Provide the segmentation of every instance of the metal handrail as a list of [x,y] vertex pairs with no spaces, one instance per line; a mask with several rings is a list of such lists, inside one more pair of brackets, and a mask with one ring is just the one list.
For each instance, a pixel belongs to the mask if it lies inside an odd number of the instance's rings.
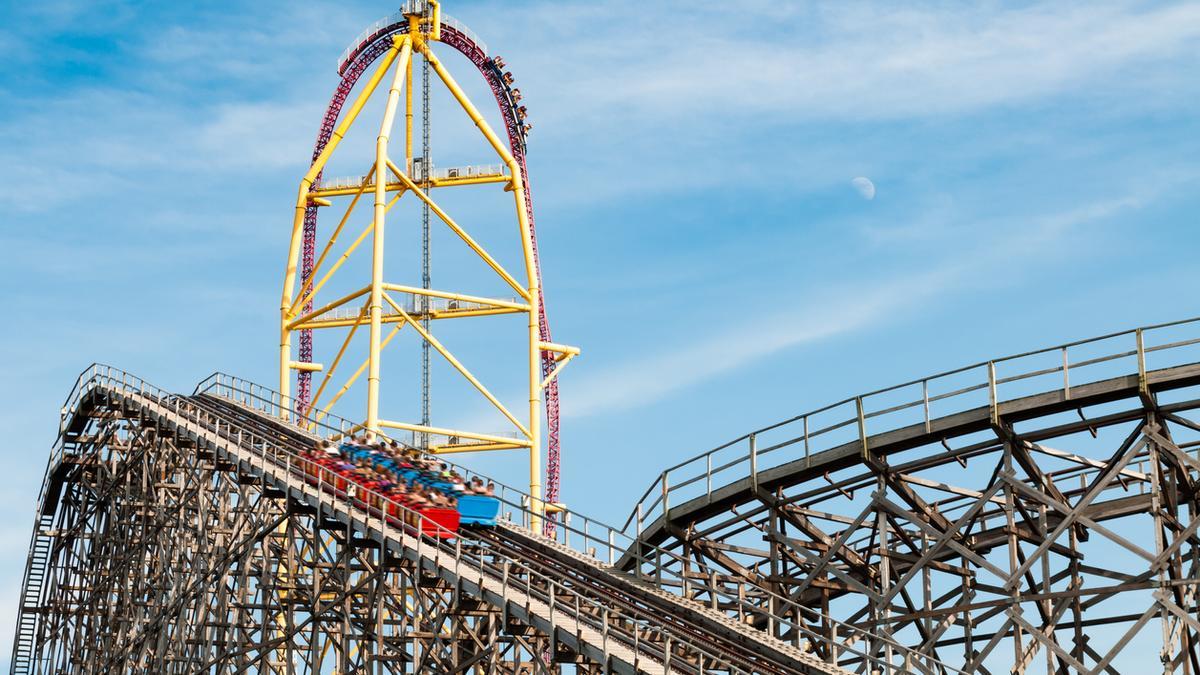
[[[346,498],[345,503],[365,512],[361,525],[369,529],[373,518],[385,536],[389,528],[386,512],[392,507],[411,518],[416,524],[407,523],[398,529],[414,536],[430,531],[452,534],[441,525],[418,512],[362,485],[354,484],[352,494],[337,487],[339,477],[349,488],[351,481],[280,446],[275,440],[239,426],[226,425],[224,437],[242,449],[253,453],[264,461],[257,467],[266,473],[268,461],[294,478],[298,476],[307,483],[301,468],[314,466],[320,469],[318,476],[318,493],[325,492]],[[221,420],[206,421],[204,417],[209,413],[182,397],[158,388],[133,375],[110,366],[92,364],[68,397],[68,403],[76,403],[87,393],[101,386],[107,386],[127,395],[133,393],[172,412],[182,420],[213,431],[222,438]],[[501,566],[485,558],[483,551],[463,546],[461,538],[455,537],[452,545],[441,537],[433,537],[425,543],[435,546],[438,552],[454,556],[455,564],[467,561],[481,571],[507,583],[514,568],[525,570],[526,596],[548,601],[556,588],[580,601],[580,595],[534,568],[530,563],[491,551],[487,555],[504,559]],[[643,635],[668,633],[653,616],[639,610],[617,610],[590,599],[581,599],[592,611],[577,611],[572,617],[581,624],[589,624],[594,630],[621,635],[625,644],[636,652]],[[671,640],[686,645],[712,663],[736,667],[729,660],[687,639],[673,634]],[[612,617],[623,620],[633,627],[626,633],[618,623],[605,622],[597,617]],[[378,509],[371,506],[372,499],[381,505]],[[379,517],[372,514],[373,509],[379,512]]]
[[[1119,374],[1137,373],[1144,381],[1147,354],[1176,351],[1200,343],[1198,336],[1147,347],[1146,338],[1174,327],[1200,333],[1200,316],[1116,332],[973,364],[851,397],[752,431],[663,470],[636,502],[621,530],[641,533],[644,524],[663,516],[664,506],[711,494],[713,490],[747,476],[751,469],[764,470],[763,457],[779,449],[802,444],[804,459],[811,464],[814,454],[835,448],[850,440],[865,440],[868,436],[866,422],[910,411],[919,410],[917,418],[872,427],[870,436],[922,423],[928,428],[933,419],[932,406],[940,403],[939,418],[982,407],[967,398],[974,394],[987,391],[989,399],[985,405],[995,412],[998,406],[1025,394],[1003,397],[1000,387],[1062,373],[1061,386],[1054,387],[1069,398],[1073,389],[1099,380],[1095,378],[1072,382],[1072,375],[1078,377],[1081,369],[1109,364],[1122,359],[1136,358],[1135,365]],[[1051,367],[1041,367],[998,376],[997,369],[1029,358],[1060,355],[1061,363]],[[1071,353],[1106,341],[1132,338],[1134,344],[1123,343],[1121,349],[1071,362]],[[765,447],[758,446],[759,437],[795,425],[803,426],[786,439]],[[702,482],[706,486],[703,493],[672,501],[672,495]],[[920,388],[898,403],[890,400],[874,408],[874,401]],[[857,426],[855,439],[838,438],[834,432]],[[966,386],[952,382],[961,375],[974,378]],[[930,393],[940,384],[949,385],[946,392]],[[732,457],[722,451],[736,449]],[[815,420],[824,426],[810,428]]]
[[[424,13],[427,3],[422,0],[406,0],[402,3],[400,11],[393,13],[374,22],[361,32],[339,56],[337,70],[339,74],[343,72],[353,56],[368,43],[388,31],[407,26],[406,14]],[[488,53],[487,45],[463,23],[446,13],[441,13],[440,20],[442,27],[448,27],[460,33],[476,46],[484,54]]]
[[[433,180],[445,180],[453,178],[477,178],[505,176],[505,165],[497,164],[490,165],[471,165],[441,168],[431,167],[429,171],[429,178]],[[321,190],[359,188],[365,186],[371,189],[375,184],[375,177],[372,173],[364,176],[345,176],[326,178],[321,179],[314,189]],[[389,184],[398,184],[397,180]],[[416,181],[417,175],[411,176]]]
[[[399,303],[402,309],[411,316],[421,316],[426,313],[485,310],[497,309],[498,305],[479,301],[427,296],[407,291],[392,291],[393,299],[397,296],[401,299]],[[309,317],[304,324],[313,324],[323,322],[353,320],[361,320],[366,323],[364,307],[351,304],[333,308]],[[393,317],[402,316],[399,311],[391,307],[385,307],[382,313],[383,317]],[[515,297],[496,299],[516,305],[521,301]]]
[[[844,623],[785,597],[768,591],[760,591],[768,607],[753,603],[742,594],[713,584],[699,584],[683,573],[686,566],[696,567],[696,562],[670,550],[644,543],[615,527],[560,505],[554,505],[562,511],[552,537],[553,541],[599,563],[606,559],[609,566],[627,554],[636,560],[635,576],[679,597],[699,603],[688,592],[709,593],[720,606],[733,608],[740,617],[757,616],[765,623],[795,630],[797,643],[801,637],[813,642],[827,642],[829,638],[810,629],[804,621],[834,626],[834,633],[850,643],[836,647],[839,651],[857,656],[871,663],[891,667],[895,664],[879,662],[877,656],[858,650],[853,643],[885,645],[904,664],[922,664],[928,669],[951,673],[962,672],[934,658],[854,625]],[[215,371],[195,386],[194,394],[214,395],[275,417],[286,414],[298,423],[296,429],[321,437],[314,429],[323,429],[332,439],[347,436],[346,430],[360,426],[350,420],[324,411],[310,410],[298,418],[294,412],[279,409],[278,402],[283,398],[278,392],[239,377]],[[532,508],[533,498],[522,490],[495,480],[496,496],[509,510],[506,515],[510,522],[514,512],[521,514],[521,524],[528,528],[538,515]],[[466,478],[492,479],[437,455],[425,457],[444,463]]]
[[[682,591],[685,598],[700,604],[688,592],[709,593],[715,605],[734,608],[740,617],[757,617],[767,624],[794,631],[798,647],[802,638],[812,643],[829,644],[842,637],[846,643],[833,645],[832,653],[853,656],[892,673],[894,669],[921,666],[928,671],[963,672],[932,657],[850,624],[846,624],[770,592],[760,592],[777,613],[748,601],[745,596],[717,585],[697,583],[673,568],[696,563],[670,551],[638,542],[618,529],[564,508],[559,528],[555,532],[554,541],[594,559],[597,548],[606,548],[610,566],[615,558],[631,553],[638,563],[635,573],[636,578],[656,585],[666,592]],[[74,413],[80,399],[101,383],[119,384],[121,390],[157,396],[179,408],[198,410],[183,398],[160,389],[131,374],[111,366],[96,363],[84,370],[68,396],[63,409]],[[227,397],[237,403],[255,402],[277,417],[285,397],[261,385],[222,373],[215,373],[196,385],[195,393],[210,393],[220,389],[244,395],[243,402]],[[522,514],[524,525],[528,526],[534,514],[529,495],[504,483],[497,483],[497,496],[501,502]],[[361,486],[356,486],[357,494],[371,494],[437,529],[441,526],[415,511]],[[291,455],[299,466],[301,459],[286,449],[279,448],[274,440],[240,430],[242,438],[272,447],[276,456]],[[344,418],[328,415],[338,424],[315,423],[336,435],[349,435],[355,424]],[[819,633],[809,628],[805,621],[832,626],[832,635]],[[60,462],[64,447],[60,437],[48,468]],[[478,474],[466,468],[436,457],[468,478]],[[875,646],[870,653],[854,646],[860,643]],[[319,481],[319,485],[337,485],[335,479]]]

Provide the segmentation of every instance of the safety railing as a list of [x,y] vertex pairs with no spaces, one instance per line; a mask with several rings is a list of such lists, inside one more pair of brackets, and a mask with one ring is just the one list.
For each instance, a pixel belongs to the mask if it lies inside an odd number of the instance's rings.
[[637,535],[675,506],[698,499],[711,499],[715,489],[786,463],[803,460],[806,467],[821,461],[820,453],[858,442],[864,449],[872,436],[905,428],[929,428],[936,419],[980,409],[988,410],[995,420],[1002,404],[1037,394],[1060,392],[1065,401],[1092,384],[1123,375],[1136,375],[1143,389],[1147,383],[1147,372],[1200,363],[1200,317],[1152,325],[987,361],[855,396],[750,432],[662,471],[639,498],[621,530]]
[[357,53],[367,44],[375,40],[382,34],[400,26],[407,26],[406,13],[422,13],[426,3],[421,0],[406,0],[402,5],[401,10],[378,20],[368,25],[342,53],[339,57],[337,71],[340,75],[344,71],[352,57]]
[[370,177],[360,176],[350,176],[328,177],[323,176],[316,185],[315,190],[348,189],[361,187],[364,183],[369,187],[374,185],[374,181]]
[[498,164],[491,165],[470,165],[459,167],[451,167],[439,169],[435,167],[431,169],[431,177],[436,180],[442,180],[458,178],[485,177],[501,176],[505,174],[505,166]]
[[454,17],[444,13],[441,13],[441,27],[444,29],[448,27],[460,33],[478,48],[485,55],[489,53],[487,44],[483,41],[469,28],[463,23]]
[[[487,178],[500,177],[506,175],[504,166],[497,164],[492,165],[469,165],[457,167],[433,168],[429,171],[431,180],[442,180],[476,178]],[[316,190],[340,190],[355,189],[365,185],[371,189],[375,184],[373,175],[366,176],[347,176],[324,178],[316,185]],[[411,178],[418,179],[419,170],[414,170]]]
[[[846,624],[782,596],[755,588],[748,595],[745,587],[731,587],[718,582],[718,574],[673,551],[643,543],[617,528],[558,504],[543,504],[543,509],[534,511],[532,497],[522,490],[484,476],[437,455],[427,457],[443,463],[469,481],[473,477],[495,484],[495,495],[505,507],[504,519],[530,529],[547,506],[558,519],[551,540],[599,564],[611,565],[627,555],[636,561],[631,574],[637,579],[708,608],[715,614],[764,627],[772,634],[790,634],[793,646],[832,644],[833,661],[848,659],[870,663],[880,668],[880,673],[905,672],[910,668],[926,672],[954,673],[960,672],[933,657],[911,649],[868,630]],[[279,394],[265,387],[225,373],[215,373],[196,385],[195,393],[215,395],[270,416],[279,417]],[[311,411],[298,419],[293,413],[290,418],[316,437],[340,438],[350,435],[345,431],[360,425],[325,411]],[[812,624],[831,627],[824,633],[811,629]]]
[[[424,0],[405,0],[401,5],[401,10],[369,24],[341,54],[338,60],[338,74],[343,73],[351,59],[365,46],[382,35],[408,25],[406,15],[421,14],[425,12],[427,4]],[[440,19],[442,27],[449,27],[461,34],[469,40],[484,54],[488,53],[487,45],[462,22],[442,12]]]
[[[460,574],[464,563],[501,584],[503,591],[519,591],[547,605],[548,611],[568,613],[573,620],[603,636],[606,653],[610,639],[639,654],[651,653],[661,659],[670,658],[657,644],[683,644],[693,653],[702,656],[708,664],[738,671],[738,666],[727,657],[662,625],[653,614],[633,608],[618,609],[582,595],[575,589],[549,576],[539,563],[510,557],[484,547],[464,546],[463,539],[423,514],[365,486],[349,483],[346,478],[281,446],[275,438],[236,424],[225,423],[188,399],[162,390],[129,373],[96,363],[83,373],[68,399],[68,409],[73,410],[82,396],[98,388],[107,388],[156,406],[181,422],[207,430],[240,449],[253,453],[249,463],[264,474],[281,474],[316,487],[318,494],[329,494],[337,499],[332,504],[348,518],[350,527],[379,531],[385,541],[392,531],[421,539],[421,543],[433,549],[432,564]],[[652,641],[647,637],[656,635],[663,639]]]
[[78,409],[80,400],[89,390],[88,384],[99,375],[121,371],[105,364],[94,363],[80,373],[67,396],[60,410],[60,418],[59,431],[51,451],[51,456],[44,475],[39,497],[38,509],[40,513],[43,506],[42,501],[47,493],[47,488],[53,471],[61,462],[66,449],[65,433],[72,421],[73,416]]
[[[425,312],[449,314],[456,312],[471,312],[495,310],[506,310],[502,306],[481,302],[448,298],[424,296],[416,293],[391,291],[389,295],[395,300],[400,298],[397,303],[408,315],[418,315]],[[361,318],[364,323],[369,323],[362,307],[348,306],[343,305],[324,312],[308,320],[305,324],[317,324],[327,322],[356,321]],[[402,315],[389,305],[382,312],[383,317],[397,317]],[[496,299],[517,306],[521,302],[517,297]]]

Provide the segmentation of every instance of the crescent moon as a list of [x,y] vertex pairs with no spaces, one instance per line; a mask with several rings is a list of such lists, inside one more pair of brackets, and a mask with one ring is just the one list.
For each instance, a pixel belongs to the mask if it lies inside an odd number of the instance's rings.
[[852,179],[851,184],[862,197],[867,200],[873,200],[876,193],[876,188],[874,184],[869,178],[859,176]]

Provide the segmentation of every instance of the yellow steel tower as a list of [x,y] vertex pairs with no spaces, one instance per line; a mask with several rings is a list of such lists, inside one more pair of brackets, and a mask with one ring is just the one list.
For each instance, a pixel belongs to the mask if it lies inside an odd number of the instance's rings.
[[[280,309],[279,389],[290,415],[292,371],[323,373],[309,409],[314,419],[322,417],[321,400],[349,349],[356,331],[365,324],[370,329],[366,356],[324,405],[331,408],[363,374],[367,373],[366,408],[356,431],[385,436],[387,429],[406,430],[429,440],[429,452],[528,449],[531,494],[535,511],[543,511],[541,468],[541,398],[543,390],[579,349],[540,341],[538,273],[520,165],[429,46],[442,35],[439,3],[413,3],[406,15],[408,29],[394,33],[391,45],[338,122],[330,138],[299,183]],[[384,347],[406,326],[417,333],[509,421],[516,433],[503,435],[406,422],[382,417],[380,365]],[[388,212],[403,198],[409,196],[422,202],[517,294],[514,301],[392,283],[384,278],[385,238]],[[417,172],[413,156],[412,71],[415,58],[423,58],[502,161],[504,169],[442,176],[429,173],[427,160]],[[515,412],[507,408],[451,351],[422,326],[422,319],[464,318],[524,312],[528,319],[524,359],[528,361],[528,410]],[[431,188],[483,183],[499,183],[512,193],[525,268],[521,274],[511,273],[431,198]],[[391,73],[370,170],[358,185],[318,185],[314,183],[365,106]],[[297,276],[306,211],[311,205],[332,209],[334,197],[349,197],[349,203],[323,248],[307,281],[301,284]],[[305,312],[350,254],[371,236],[370,282],[350,293]],[[343,329],[347,335],[329,366],[294,359],[293,335],[312,329]],[[370,222],[340,256],[330,262],[330,253],[359,202],[368,195],[374,200]],[[393,161],[390,143],[403,96],[404,159]],[[561,365],[543,379],[541,352],[552,352]],[[421,298],[406,309],[404,298]]]

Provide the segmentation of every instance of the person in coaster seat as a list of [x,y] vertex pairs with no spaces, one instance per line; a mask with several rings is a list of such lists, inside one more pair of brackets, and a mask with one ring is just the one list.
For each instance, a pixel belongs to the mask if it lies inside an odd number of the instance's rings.
[[425,508],[429,505],[429,501],[424,496],[420,487],[416,487],[407,494],[412,509],[419,511]]
[[436,508],[449,509],[455,509],[454,504],[452,499],[443,493],[437,490],[432,490],[433,495],[432,500]]

